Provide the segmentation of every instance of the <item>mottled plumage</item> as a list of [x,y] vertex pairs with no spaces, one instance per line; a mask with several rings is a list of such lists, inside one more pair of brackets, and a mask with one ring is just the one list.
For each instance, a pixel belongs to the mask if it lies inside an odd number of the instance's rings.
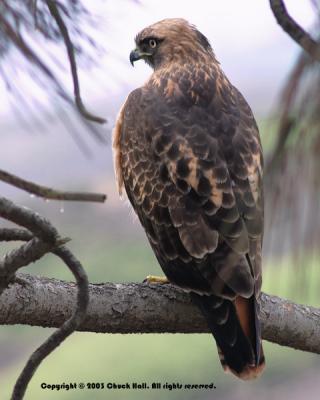
[[144,86],[133,91],[128,97],[119,114],[114,135],[115,167],[120,192],[124,189],[145,230],[153,250],[165,274],[170,282],[192,291],[191,296],[206,318],[218,345],[222,364],[244,380],[255,377],[262,371],[264,363],[259,324],[259,296],[261,285],[261,251],[263,230],[262,155],[258,129],[250,108],[241,94],[228,80],[222,71],[207,39],[193,26],[181,19],[167,19],[154,24],[140,32],[136,38],[137,49],[131,53],[130,60],[144,59],[153,67],[154,72]]

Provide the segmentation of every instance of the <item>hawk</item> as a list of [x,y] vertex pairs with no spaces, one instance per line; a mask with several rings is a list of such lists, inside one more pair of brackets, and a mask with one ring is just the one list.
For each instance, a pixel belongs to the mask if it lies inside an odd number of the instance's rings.
[[[262,348],[259,315],[259,297],[261,286],[261,253],[263,230],[262,152],[258,129],[250,108],[242,95],[229,81],[223,72],[206,37],[184,19],[165,19],[142,30],[135,38],[136,48],[129,54],[131,63],[143,58],[153,69],[153,74],[143,86],[131,92],[121,109],[115,125],[113,143],[116,178],[120,194],[124,189],[145,231],[151,246],[168,282],[189,291],[193,302],[200,308],[217,343],[220,360],[224,369],[243,379],[255,378],[262,372],[265,362]],[[149,277],[149,281],[156,281],[155,277]]]

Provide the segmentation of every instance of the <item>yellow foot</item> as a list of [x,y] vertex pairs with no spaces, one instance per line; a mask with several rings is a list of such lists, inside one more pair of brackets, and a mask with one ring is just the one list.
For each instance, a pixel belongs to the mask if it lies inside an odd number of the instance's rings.
[[170,283],[168,279],[164,276],[160,276],[148,275],[144,281],[142,282],[147,283],[156,283],[165,284]]

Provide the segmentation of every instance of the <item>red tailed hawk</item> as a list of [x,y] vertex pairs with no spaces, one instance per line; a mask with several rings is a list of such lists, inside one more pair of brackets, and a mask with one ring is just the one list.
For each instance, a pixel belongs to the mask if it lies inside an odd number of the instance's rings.
[[153,69],[152,75],[144,85],[130,93],[119,114],[114,133],[114,149],[116,176],[120,192],[124,189],[146,233],[152,248],[168,281],[189,291],[193,300],[201,310],[216,341],[223,368],[243,379],[254,378],[262,372],[264,364],[259,317],[259,297],[261,286],[261,253],[263,230],[262,153],[258,129],[250,108],[240,92],[231,84],[222,71],[206,37],[184,19],[165,19],[142,30],[135,38],[136,48],[130,55],[131,63],[140,59],[145,60]]

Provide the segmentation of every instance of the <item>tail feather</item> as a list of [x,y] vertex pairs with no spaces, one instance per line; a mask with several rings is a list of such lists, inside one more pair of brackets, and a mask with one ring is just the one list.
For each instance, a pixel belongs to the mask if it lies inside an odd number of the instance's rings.
[[191,293],[191,297],[195,304],[200,308],[217,343],[220,360],[223,367],[226,371],[230,371],[241,379],[252,379],[261,374],[264,366],[264,358],[261,345],[260,331],[259,330],[259,319],[254,317],[256,311],[253,299],[238,299],[234,302],[214,296],[202,296],[195,293]]

